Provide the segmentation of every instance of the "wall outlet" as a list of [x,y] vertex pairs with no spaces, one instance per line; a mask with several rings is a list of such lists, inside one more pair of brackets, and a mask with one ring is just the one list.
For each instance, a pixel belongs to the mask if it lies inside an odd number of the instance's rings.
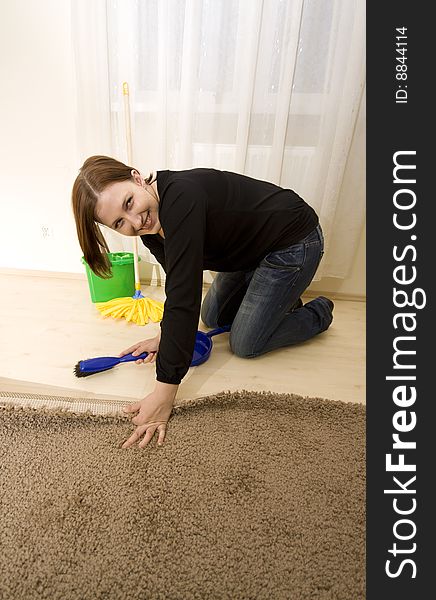
[[50,225],[44,224],[42,224],[40,228],[41,233],[41,237],[44,239],[52,239],[53,237],[53,229]]

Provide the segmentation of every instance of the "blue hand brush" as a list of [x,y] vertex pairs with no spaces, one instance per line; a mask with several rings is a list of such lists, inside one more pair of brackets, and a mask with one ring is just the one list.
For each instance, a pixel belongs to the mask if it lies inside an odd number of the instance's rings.
[[[133,356],[131,353],[121,357],[100,357],[83,360],[78,362],[74,368],[74,372],[77,377],[84,377],[111,369],[120,363],[135,361],[139,359],[145,359],[149,354],[145,352],[137,356]],[[214,329],[206,333],[197,331],[193,356],[190,367],[199,365],[206,361],[209,357],[212,349],[212,336],[222,333],[230,331],[230,325]]]
[[131,353],[121,357],[99,357],[80,361],[75,365],[74,372],[77,377],[85,377],[97,373],[108,370],[119,364],[119,363],[135,361],[139,359],[145,359],[149,354],[145,352],[133,357]]

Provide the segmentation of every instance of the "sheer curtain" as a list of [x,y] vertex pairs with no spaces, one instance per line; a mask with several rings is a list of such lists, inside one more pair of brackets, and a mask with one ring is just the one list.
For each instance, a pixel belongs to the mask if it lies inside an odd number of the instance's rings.
[[[292,188],[309,202],[319,214],[326,238],[326,254],[317,276],[346,277],[351,266],[364,221],[364,193],[340,200],[341,185],[357,118],[364,96],[365,74],[365,1],[360,0],[95,0],[91,2],[72,1],[73,35],[78,92],[78,131],[81,159],[93,153],[107,153],[126,161],[126,149],[122,96],[122,81],[129,81],[133,137],[134,166],[146,173],[154,169],[185,169],[201,166],[234,171]],[[356,181],[356,189],[364,187],[364,181]]]

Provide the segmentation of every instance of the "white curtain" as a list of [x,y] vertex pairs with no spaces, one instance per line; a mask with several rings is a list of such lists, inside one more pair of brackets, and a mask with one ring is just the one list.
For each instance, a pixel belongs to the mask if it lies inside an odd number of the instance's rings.
[[357,120],[364,99],[365,71],[365,1],[359,0],[72,0],[72,11],[78,92],[78,128],[81,157],[104,152],[127,162],[122,93],[122,82],[129,82],[133,140],[133,164],[145,174],[154,169],[184,169],[202,166],[234,171],[294,189],[313,206],[319,215],[326,239],[326,252],[317,276],[346,277],[350,270],[363,226],[365,209],[363,176],[356,179],[356,194],[347,198],[341,197],[341,186]]

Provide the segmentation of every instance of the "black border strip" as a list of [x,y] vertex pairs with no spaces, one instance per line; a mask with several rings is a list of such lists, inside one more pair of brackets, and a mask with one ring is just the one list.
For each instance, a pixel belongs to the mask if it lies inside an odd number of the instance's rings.
[[433,494],[431,490],[435,470],[432,461],[436,454],[433,443],[436,436],[434,409],[433,373],[436,369],[436,354],[433,350],[435,280],[436,276],[433,222],[435,194],[430,188],[430,178],[436,170],[433,160],[434,150],[425,146],[435,133],[433,99],[429,88],[434,87],[432,45],[435,34],[429,11],[430,4],[416,2],[371,0],[367,2],[367,345],[367,600],[424,598],[432,596],[434,572],[433,561]]

